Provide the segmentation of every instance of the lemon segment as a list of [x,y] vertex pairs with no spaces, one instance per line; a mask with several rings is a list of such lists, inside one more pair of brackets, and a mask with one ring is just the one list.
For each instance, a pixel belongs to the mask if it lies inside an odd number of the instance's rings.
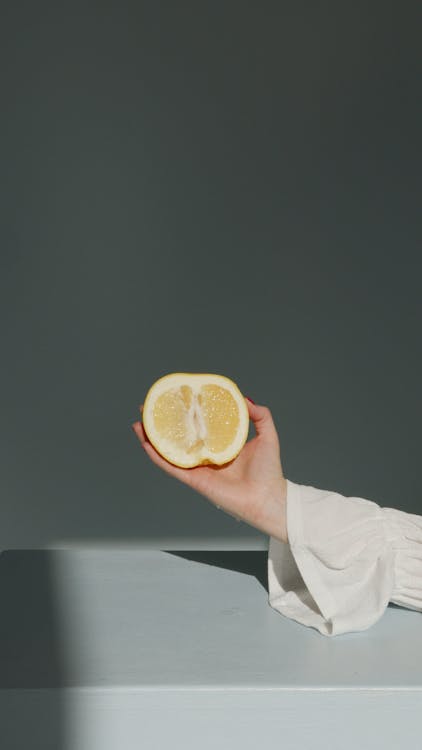
[[144,401],[143,414],[143,426],[150,441],[162,456],[175,465],[188,468],[200,465],[213,463],[220,465],[232,460],[240,451],[247,439],[249,427],[249,414],[245,399],[236,384],[224,375],[199,373],[170,373],[157,380],[150,388]]
[[208,450],[214,453],[220,453],[226,450],[234,441],[238,430],[240,421],[238,404],[232,394],[226,388],[213,384],[201,386],[201,404],[206,426],[206,443]]

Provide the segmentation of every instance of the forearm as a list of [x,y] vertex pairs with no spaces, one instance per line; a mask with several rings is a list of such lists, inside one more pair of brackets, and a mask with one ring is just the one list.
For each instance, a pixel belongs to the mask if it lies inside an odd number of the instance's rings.
[[288,544],[287,525],[287,514],[286,510],[287,502],[287,482],[284,477],[276,482],[273,487],[258,505],[252,519],[251,525],[268,535]]

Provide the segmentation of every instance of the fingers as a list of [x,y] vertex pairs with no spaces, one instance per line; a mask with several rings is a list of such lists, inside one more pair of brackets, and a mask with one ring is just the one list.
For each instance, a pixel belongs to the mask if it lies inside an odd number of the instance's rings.
[[258,436],[273,441],[276,437],[278,441],[278,434],[272,416],[270,409],[266,406],[252,403],[246,396],[245,400],[248,407],[249,415],[253,422]]
[[190,485],[191,481],[190,470],[177,467],[166,460],[160,455],[149,441],[142,424],[139,420],[132,424],[132,428],[139,440],[146,453],[153,462],[167,473],[185,483]]
[[[143,448],[145,448],[145,444],[151,445],[145,431],[143,425],[141,421],[137,421],[132,424],[132,428],[140,441]],[[139,407],[142,416],[143,407],[143,403]]]
[[146,444],[150,445],[148,438],[146,434],[143,426],[141,422],[139,421],[136,422],[132,424],[132,428],[137,436],[139,440],[144,449]]

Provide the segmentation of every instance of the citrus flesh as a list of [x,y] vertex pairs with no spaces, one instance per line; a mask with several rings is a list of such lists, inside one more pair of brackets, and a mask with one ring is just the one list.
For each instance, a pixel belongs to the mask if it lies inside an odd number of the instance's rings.
[[249,427],[249,414],[247,404],[240,390],[233,380],[222,375],[206,373],[171,373],[160,378],[152,384],[144,401],[142,417],[145,432],[152,445],[165,459],[179,467],[189,468],[206,464],[221,465],[234,459],[240,452],[247,439]]

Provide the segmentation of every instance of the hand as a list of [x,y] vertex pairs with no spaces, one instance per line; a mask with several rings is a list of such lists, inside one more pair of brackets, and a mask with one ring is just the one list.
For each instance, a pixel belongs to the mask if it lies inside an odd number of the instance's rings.
[[[173,465],[158,453],[148,439],[141,421],[135,422],[132,427],[150,459],[167,473],[197,491],[227,513],[282,541],[287,543],[286,504],[287,483],[282,470],[278,435],[269,407],[254,404],[246,398],[249,414],[254,424],[256,436],[245,444],[236,458],[222,466],[206,465],[186,469]],[[142,415],[143,403],[140,409]]]

